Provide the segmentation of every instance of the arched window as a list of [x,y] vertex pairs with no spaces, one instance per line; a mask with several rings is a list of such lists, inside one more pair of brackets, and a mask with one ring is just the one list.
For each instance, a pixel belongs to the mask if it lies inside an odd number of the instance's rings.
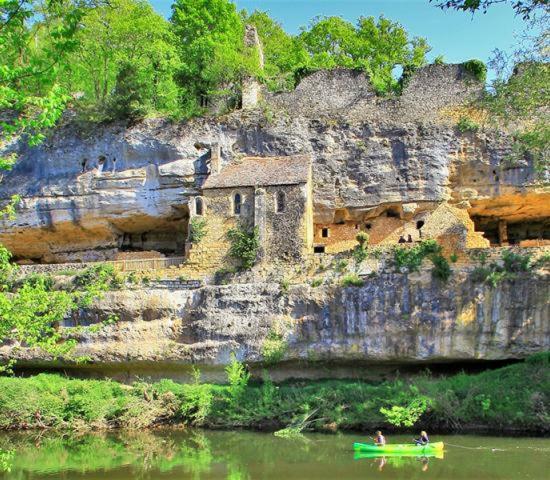
[[203,199],[200,197],[196,197],[195,200],[195,214],[199,216],[202,216],[204,211],[204,206]]
[[235,215],[239,215],[241,214],[242,204],[242,198],[240,193],[236,193],[234,196],[233,209]]
[[285,208],[285,193],[281,191],[278,191],[276,195],[276,211],[279,213],[284,212]]

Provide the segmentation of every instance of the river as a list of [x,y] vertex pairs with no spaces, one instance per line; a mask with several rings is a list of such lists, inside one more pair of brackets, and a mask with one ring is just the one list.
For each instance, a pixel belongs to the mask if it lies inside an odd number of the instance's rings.
[[[532,438],[510,438],[468,435],[444,436],[432,435],[432,440],[445,441],[446,448],[442,458],[391,457],[371,458],[357,458],[352,449],[352,442],[366,440],[359,434],[308,434],[298,438],[279,438],[269,433],[161,430],[157,431],[123,432],[103,434],[63,435],[48,433],[0,433],[0,464],[12,471],[0,474],[1,479],[84,479],[88,480],[173,479],[226,479],[230,480],[263,479],[301,480],[306,479],[356,479],[373,478],[396,479],[495,480],[550,479],[550,439]],[[390,443],[408,442],[411,436],[387,436]]]

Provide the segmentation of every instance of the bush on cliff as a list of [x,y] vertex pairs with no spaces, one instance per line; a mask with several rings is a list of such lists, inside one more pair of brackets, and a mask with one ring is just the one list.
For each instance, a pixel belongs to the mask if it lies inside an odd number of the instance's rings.
[[[297,381],[276,386],[266,377],[263,383],[248,383],[246,371],[235,363],[229,370],[233,382],[229,385],[202,384],[197,379],[190,384],[180,384],[167,380],[151,384],[140,382],[127,386],[111,381],[69,379],[58,375],[44,374],[28,378],[0,378],[0,428],[105,428],[122,427],[139,428],[169,423],[183,423],[213,427],[279,428],[295,424],[298,419],[307,417],[309,428],[316,430],[391,428],[395,415],[385,416],[381,411],[398,412],[403,425],[416,425],[436,430],[458,431],[468,427],[484,427],[490,429],[520,429],[533,432],[550,432],[550,384],[549,353],[544,353],[521,363],[475,375],[462,374],[439,378],[424,375],[408,379],[371,383],[353,380]],[[417,409],[417,399],[422,399],[426,408]]]

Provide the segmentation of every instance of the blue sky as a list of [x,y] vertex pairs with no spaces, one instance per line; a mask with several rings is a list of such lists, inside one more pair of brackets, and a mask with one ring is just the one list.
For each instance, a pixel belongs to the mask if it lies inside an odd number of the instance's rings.
[[[352,21],[361,16],[378,16],[382,14],[388,18],[401,23],[412,35],[426,37],[432,48],[429,58],[442,54],[447,62],[459,62],[474,58],[487,61],[495,48],[509,50],[514,41],[514,34],[520,32],[523,26],[521,19],[515,17],[512,9],[507,5],[494,5],[487,14],[471,14],[452,11],[443,11],[435,7],[426,0],[236,0],[237,8],[251,11],[257,9],[269,12],[271,16],[280,22],[289,33],[296,33],[314,17],[318,15],[337,15]],[[158,11],[168,17],[173,0],[149,0]]]

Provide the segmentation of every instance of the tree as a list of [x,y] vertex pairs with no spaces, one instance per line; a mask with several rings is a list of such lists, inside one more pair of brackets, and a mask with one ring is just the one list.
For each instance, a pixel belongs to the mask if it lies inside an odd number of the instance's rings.
[[549,4],[548,0],[442,0],[430,0],[430,2],[435,2],[438,7],[445,9],[450,8],[458,10],[467,11],[474,13],[481,10],[484,14],[492,5],[499,4],[509,4],[513,8],[517,15],[521,15],[525,20],[531,17],[538,12],[548,12],[548,8]]
[[373,17],[361,17],[355,26],[339,17],[314,18],[308,30],[304,30],[299,37],[310,57],[307,65],[309,69],[316,69],[340,67],[353,68],[359,68],[367,72],[376,90],[380,93],[387,93],[398,89],[399,85],[392,73],[396,65],[408,70],[416,69],[426,64],[426,53],[430,50],[426,40],[422,38],[416,38],[410,39],[407,32],[400,24],[381,17],[377,20]]
[[[44,130],[55,125],[70,98],[57,81],[57,76],[64,66],[68,55],[76,47],[75,36],[80,26],[80,22],[88,9],[98,4],[92,0],[0,0],[0,109],[3,114],[0,123],[0,148],[3,152],[7,143],[16,136],[34,146],[44,139]],[[74,306],[78,297],[62,291],[52,291],[46,277],[29,278],[17,286],[14,275],[16,268],[10,263],[11,253],[0,244],[0,342],[8,340],[42,348],[53,355],[66,354],[74,345],[73,341],[64,341],[56,326]],[[6,217],[13,218],[19,197],[14,196],[8,204],[0,208],[0,219]],[[18,158],[12,154],[0,157],[0,171],[10,169]]]
[[[171,31],[169,22],[155,12],[146,0],[110,0],[108,4],[89,11],[82,21],[82,27],[77,35],[78,47],[71,56],[70,61],[66,68],[66,88],[79,93],[78,105],[87,112],[87,117],[93,120],[116,118],[139,118],[151,113],[175,114],[178,110],[179,92],[174,77],[181,64],[176,49],[176,38]],[[131,98],[126,97],[131,93]]]
[[[97,4],[97,0],[0,0],[0,110],[5,112],[0,123],[1,136],[0,149],[13,137],[24,135],[31,145],[39,143],[44,137],[43,130],[52,127],[61,116],[69,97],[56,80],[59,71],[63,66],[67,56],[76,46],[74,37],[80,27],[80,22],[86,11]],[[5,169],[13,165],[16,157],[3,157],[0,161],[0,168]]]
[[196,110],[198,105],[207,98],[218,93],[220,89],[232,89],[237,92],[240,88],[239,81],[246,74],[257,73],[258,61],[254,62],[254,56],[244,48],[244,23],[234,4],[228,0],[175,0],[172,9],[171,23],[178,40],[178,48],[182,62],[178,76],[180,86],[184,89],[188,104],[187,108]]

